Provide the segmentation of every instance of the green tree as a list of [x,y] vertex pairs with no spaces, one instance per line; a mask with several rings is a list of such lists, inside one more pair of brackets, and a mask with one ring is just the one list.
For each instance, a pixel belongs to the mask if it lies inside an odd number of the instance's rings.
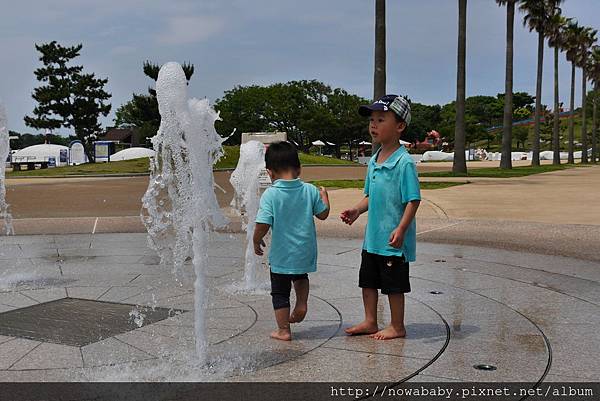
[[502,152],[500,167],[504,169],[512,169],[512,134],[513,112],[513,73],[514,39],[514,25],[515,7],[517,0],[496,0],[497,4],[502,6],[506,5],[507,9],[506,28],[506,56],[505,79],[505,97],[503,97],[504,104],[503,119]]
[[268,89],[264,87],[254,85],[252,86],[238,86],[225,92],[223,97],[215,102],[215,108],[220,114],[221,119],[215,123],[215,127],[221,136],[228,136],[235,131],[235,134],[229,139],[230,143],[239,144],[241,141],[241,134],[244,132],[263,132],[269,130],[269,122],[265,115],[265,109],[267,102],[267,97]]
[[565,29],[565,38],[566,56],[568,61],[571,62],[571,80],[570,103],[570,110],[568,132],[568,163],[573,164],[574,162],[574,132],[575,110],[575,81],[576,67],[578,60],[579,42],[583,36],[585,28],[581,26],[575,21],[571,20],[567,25]]
[[44,66],[33,71],[42,85],[34,89],[32,96],[38,104],[33,111],[33,116],[25,116],[24,120],[27,126],[37,129],[57,129],[61,127],[72,128],[78,139],[82,141],[87,155],[90,161],[94,161],[94,154],[92,150],[93,143],[101,129],[98,119],[101,115],[106,116],[110,111],[112,105],[104,103],[112,96],[103,89],[109,79],[97,79],[94,74],[83,74],[83,66],[72,66],[68,65],[79,53],[82,48],[81,44],[71,47],[63,47],[55,41],[35,46],[41,55],[39,59]]
[[592,50],[588,69],[590,78],[594,89],[590,96],[592,103],[592,163],[596,163],[598,159],[598,155],[597,142],[598,138],[597,130],[598,126],[597,119],[597,105],[600,100],[600,46],[595,46]]
[[367,121],[357,113],[359,106],[368,103],[367,99],[351,94],[340,88],[336,88],[327,97],[327,109],[330,116],[330,125],[327,129],[328,133],[325,138],[328,141],[338,144],[336,148],[338,159],[340,156],[340,144],[344,143],[348,145],[350,158],[352,160],[352,149],[355,142],[359,142],[369,138],[368,127]]
[[548,26],[548,20],[549,16],[547,0],[523,0],[519,8],[526,13],[524,20],[524,25],[528,27],[530,31],[536,31],[538,34],[538,51],[536,89],[536,103],[534,119],[534,130],[532,166],[540,166],[539,154],[540,150],[540,120],[542,112],[542,107],[541,103],[542,91],[544,40]]
[[442,123],[441,112],[441,106],[437,105],[430,106],[414,102],[411,102],[411,123],[404,134],[402,139],[412,143],[424,140],[428,132],[439,129],[440,124]]
[[554,104],[553,129],[552,140],[553,160],[553,164],[557,165],[561,164],[560,159],[560,116],[559,93],[559,52],[565,50],[567,45],[565,41],[566,37],[565,32],[566,27],[571,20],[561,15],[561,10],[558,6],[561,2],[558,0],[548,0],[549,14],[547,34],[549,46],[554,49]]
[[458,39],[457,62],[457,82],[456,105],[456,116],[454,142],[453,174],[463,175],[467,174],[467,169],[465,153],[465,143],[466,139],[465,124],[465,105],[466,83],[466,33],[467,11],[467,0],[458,0],[459,15],[458,24]]
[[297,143],[302,151],[308,151],[313,141],[318,139],[324,141],[336,143],[335,151],[338,158],[340,154],[339,144],[346,143],[351,149],[354,141],[368,139],[367,122],[356,113],[359,105],[367,103],[366,99],[348,93],[340,88],[333,89],[328,85],[318,81],[292,81],[285,83],[278,83],[265,87],[257,86],[237,87],[226,92],[223,98],[217,100],[215,106],[223,120],[217,122],[216,127],[220,135],[228,135],[236,129],[236,133],[230,140],[234,143],[239,143],[242,132],[279,131],[287,132],[289,139]]
[[582,154],[581,163],[588,163],[588,152],[587,119],[586,108],[587,84],[588,78],[587,73],[590,56],[590,49],[596,41],[596,37],[597,31],[589,27],[585,27],[581,33],[578,41],[579,47],[577,61],[578,66],[582,69],[582,101],[581,132]]
[[29,133],[21,133],[14,131],[9,131],[10,136],[16,137],[16,139],[12,139],[10,143],[12,149],[22,149],[30,146],[47,143],[68,146],[72,141],[78,138],[75,136],[64,137],[64,136],[52,134],[41,134],[33,135]]
[[520,125],[513,127],[513,136],[516,141],[516,146],[519,150],[519,148],[524,148],[528,139],[529,133],[529,127],[525,125]]

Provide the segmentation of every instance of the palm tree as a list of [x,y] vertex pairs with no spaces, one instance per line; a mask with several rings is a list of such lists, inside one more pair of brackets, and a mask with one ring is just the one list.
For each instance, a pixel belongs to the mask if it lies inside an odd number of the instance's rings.
[[536,93],[535,114],[534,119],[535,123],[533,145],[533,151],[532,166],[540,166],[540,161],[539,157],[540,149],[540,119],[542,108],[541,102],[542,90],[543,68],[544,42],[548,21],[548,0],[523,0],[519,8],[526,13],[524,20],[524,25],[528,27],[530,31],[535,30],[538,34],[538,51],[537,68]]
[[548,22],[547,36],[549,46],[554,49],[554,109],[552,145],[553,151],[553,164],[560,165],[560,137],[559,133],[560,129],[559,90],[559,52],[565,48],[565,36],[564,31],[566,26],[570,20],[561,15],[561,9],[556,4],[556,0],[549,0],[550,14]]
[[465,154],[466,129],[465,122],[465,106],[466,84],[466,22],[467,0],[458,0],[459,15],[458,32],[457,80],[456,111],[454,147],[453,170],[453,174],[458,174],[463,175],[467,174],[467,170]]
[[518,0],[496,0],[497,4],[501,6],[507,5],[506,32],[506,63],[504,109],[503,131],[502,142],[502,153],[500,167],[504,169],[512,169],[512,133],[513,111],[513,60],[514,48],[513,44],[515,5]]
[[[386,0],[375,0],[375,44],[374,67],[374,90],[373,99],[376,100],[380,98],[386,94]],[[374,143],[372,146],[373,155],[380,145]]]
[[574,126],[575,116],[574,112],[575,108],[575,77],[579,46],[578,42],[585,28],[581,26],[575,21],[571,20],[565,29],[565,34],[566,56],[568,61],[571,62],[571,80],[570,103],[570,110],[568,134],[568,164],[574,164]]
[[598,158],[597,139],[597,105],[600,92],[600,46],[594,46],[591,53],[589,69],[590,78],[594,86],[593,99],[592,135],[592,163],[596,163]]
[[590,55],[590,49],[595,42],[597,31],[589,27],[585,27],[579,41],[578,63],[582,70],[582,123],[581,132],[582,154],[581,163],[588,163],[588,151],[586,111],[587,81],[588,80],[587,73],[587,66]]

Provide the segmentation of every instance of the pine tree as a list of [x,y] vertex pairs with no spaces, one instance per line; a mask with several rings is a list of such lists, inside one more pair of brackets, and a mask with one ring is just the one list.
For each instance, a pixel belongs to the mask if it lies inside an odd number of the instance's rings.
[[47,129],[72,128],[78,139],[82,141],[87,155],[90,161],[94,160],[92,148],[93,142],[101,129],[98,119],[100,115],[106,116],[110,111],[112,105],[104,103],[112,96],[103,89],[109,79],[97,79],[94,74],[82,74],[83,66],[73,66],[68,64],[79,55],[82,45],[67,47],[62,46],[55,41],[35,46],[41,55],[39,59],[44,65],[33,72],[42,85],[34,89],[32,96],[38,104],[33,111],[33,116],[25,116],[24,120],[27,126],[37,129]]

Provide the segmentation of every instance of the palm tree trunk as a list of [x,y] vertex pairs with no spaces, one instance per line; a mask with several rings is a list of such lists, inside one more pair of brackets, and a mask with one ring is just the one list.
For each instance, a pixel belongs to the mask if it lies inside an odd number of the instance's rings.
[[587,136],[586,108],[586,103],[587,81],[587,72],[585,66],[582,69],[582,117],[581,134],[582,152],[582,156],[581,163],[588,163],[588,156],[587,149],[588,145]]
[[572,62],[571,84],[570,107],[569,126],[569,130],[568,137],[569,135],[568,144],[568,164],[574,164],[574,119],[575,97],[575,77],[576,71],[575,64],[576,63]]
[[557,165],[561,164],[560,159],[560,138],[559,134],[560,124],[559,96],[559,49],[557,45],[554,48],[554,110],[553,133],[553,164]]
[[[376,0],[375,5],[375,44],[374,67],[374,87],[373,100],[377,100],[386,94],[386,0]],[[372,147],[373,155],[379,147],[379,144],[373,143]]]
[[506,35],[506,61],[504,109],[503,131],[502,142],[502,151],[500,167],[504,169],[512,169],[512,141],[513,103],[513,60],[514,48],[513,44],[514,28],[515,2],[511,0],[507,4]]
[[593,101],[592,129],[592,163],[597,163],[597,153],[598,155],[597,148],[597,111],[598,89],[598,85],[595,85],[595,91]]
[[458,39],[457,74],[456,118],[455,127],[455,133],[453,167],[453,174],[467,174],[467,169],[465,155],[465,142],[466,138],[465,127],[465,105],[466,83],[466,22],[467,0],[458,0],[459,10]]
[[540,130],[541,102],[542,90],[543,68],[544,42],[544,36],[543,32],[538,32],[538,54],[537,77],[536,92],[535,115],[535,122],[533,144],[532,148],[533,153],[532,162],[532,166],[540,166]]

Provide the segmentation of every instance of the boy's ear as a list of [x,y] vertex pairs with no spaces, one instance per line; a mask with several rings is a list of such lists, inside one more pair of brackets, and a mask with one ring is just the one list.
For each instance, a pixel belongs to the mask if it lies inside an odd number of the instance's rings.
[[273,180],[273,171],[269,169],[266,169],[266,170],[268,174],[270,179]]
[[404,133],[407,127],[406,123],[403,121],[397,124],[398,129],[401,134]]

